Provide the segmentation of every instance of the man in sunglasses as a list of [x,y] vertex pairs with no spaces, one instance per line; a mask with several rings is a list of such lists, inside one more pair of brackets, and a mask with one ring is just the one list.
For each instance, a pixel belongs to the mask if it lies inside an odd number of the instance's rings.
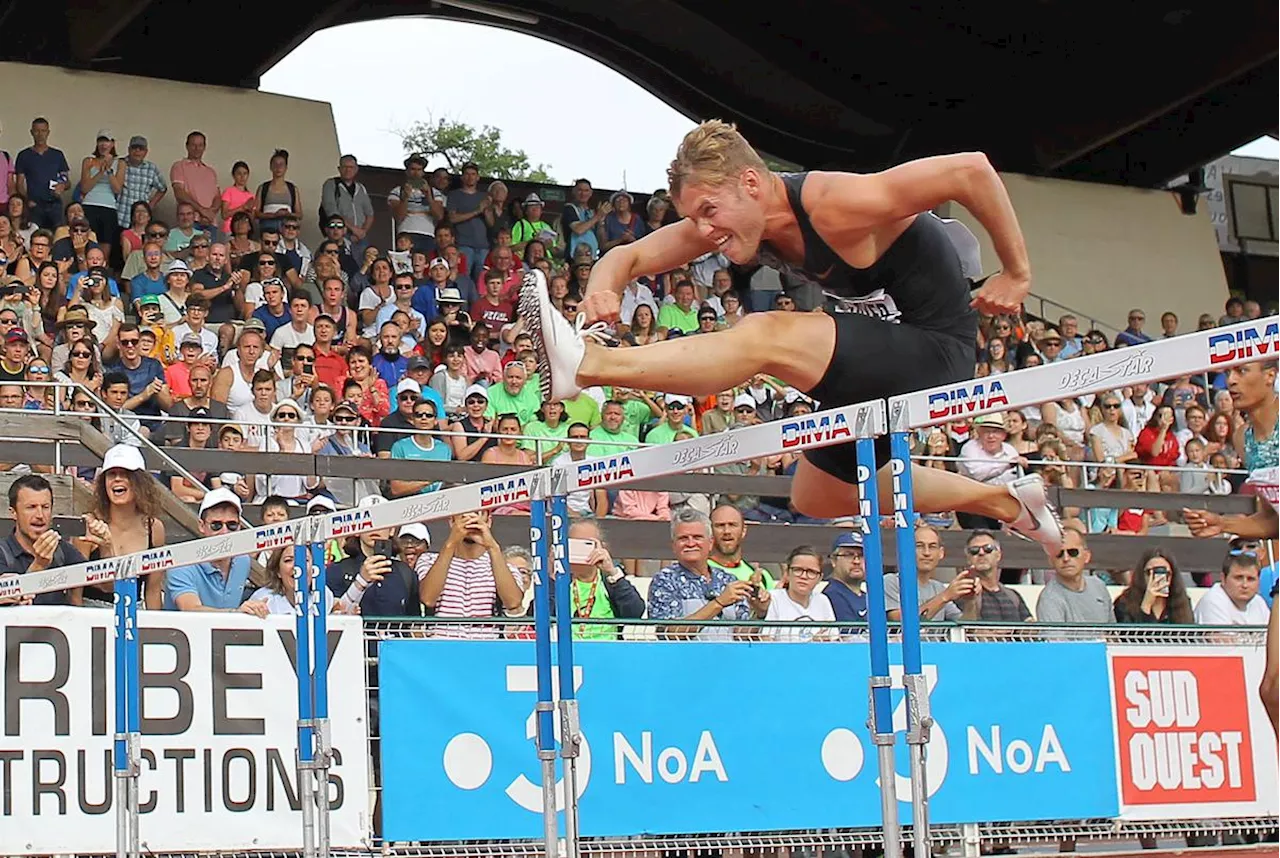
[[966,541],[966,554],[969,570],[976,574],[978,581],[978,619],[989,622],[1016,623],[1031,620],[1031,614],[1020,594],[1004,586],[1001,581],[1002,550],[999,542],[990,530],[975,530]]
[[1035,613],[1038,621],[1044,623],[1079,623],[1095,625],[1114,623],[1115,617],[1111,599],[1103,580],[1085,572],[1092,558],[1084,534],[1073,528],[1064,528],[1062,546],[1052,558],[1056,575],[1046,583],[1039,596]]
[[[250,571],[250,556],[241,556],[173,568],[166,575],[164,589],[164,609],[169,610],[190,611],[239,612],[261,617],[268,615],[266,601],[243,601],[244,590]],[[218,488],[206,493],[199,507],[201,536],[210,537],[226,535],[240,530],[242,505],[238,496],[228,489]]]

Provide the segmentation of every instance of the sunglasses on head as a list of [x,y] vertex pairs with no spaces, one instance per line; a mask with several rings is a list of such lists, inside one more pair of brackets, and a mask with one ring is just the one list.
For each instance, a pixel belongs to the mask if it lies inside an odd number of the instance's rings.
[[1072,547],[1068,548],[1064,548],[1059,551],[1056,556],[1059,559],[1066,557],[1076,558],[1080,556],[1081,552],[1081,548]]
[[229,521],[207,521],[206,524],[210,531],[217,533],[226,530],[232,532],[240,530],[241,526],[241,522],[237,520]]
[[979,545],[969,546],[966,550],[969,555],[974,556],[990,554],[995,552],[997,547],[992,544],[987,544],[983,545]]

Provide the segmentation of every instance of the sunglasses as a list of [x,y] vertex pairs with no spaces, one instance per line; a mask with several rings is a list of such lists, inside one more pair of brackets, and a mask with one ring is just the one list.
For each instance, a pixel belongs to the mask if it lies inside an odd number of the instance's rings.
[[74,351],[69,353],[71,358],[83,358],[88,359],[92,357],[92,353],[87,351]]
[[266,240],[264,239],[261,244],[265,247],[276,247],[280,241],[278,239],[274,240]]
[[1257,559],[1257,551],[1250,549],[1240,548],[1238,549],[1232,549],[1228,551],[1229,556],[1246,558],[1251,559]]
[[12,326],[17,324],[17,319],[9,319],[0,319],[0,325]]
[[666,404],[666,410],[681,410],[686,406],[682,403],[674,402],[670,402]]
[[465,404],[470,405],[482,404],[487,405],[487,400],[481,397],[470,397],[465,400]]
[[1121,408],[1121,405],[1118,403],[1104,403],[1102,406],[1103,409],[1110,410],[1116,410]]
[[[345,224],[341,222],[331,222],[326,225],[326,228],[331,229],[340,229],[345,228]],[[329,250],[324,252],[330,252]]]
[[67,322],[65,326],[68,328],[78,328],[82,329],[87,327],[87,322]]
[[1079,548],[1072,547],[1070,548],[1065,548],[1059,551],[1056,556],[1058,560],[1067,557],[1076,558],[1080,556],[1081,552]]
[[146,237],[151,238],[163,238],[168,236],[168,230],[161,230],[159,231],[149,231],[146,233]]
[[120,346],[125,347],[133,347],[138,345],[141,339],[137,338],[132,338],[128,339],[120,338],[118,341]]
[[269,259],[259,259],[258,264],[261,266],[275,266],[276,262],[273,258]]
[[278,412],[276,416],[276,420],[298,420],[299,416],[297,412],[287,411],[285,412]]
[[734,409],[735,412],[748,413],[756,410],[752,407],[746,406],[739,406]]
[[988,544],[986,545],[969,546],[966,550],[970,556],[976,556],[990,554],[994,553],[997,550],[995,545]]
[[241,522],[237,520],[231,521],[208,521],[206,524],[210,531],[216,533],[225,530],[231,532],[239,531],[241,528]]
[[579,305],[575,304],[564,304],[564,310],[567,312],[573,312],[578,311]]
[[293,358],[293,362],[305,366],[309,366],[315,364],[315,358],[308,358],[296,356]]
[[30,375],[50,375],[50,367],[28,367],[26,372]]
[[425,411],[421,412],[414,412],[414,419],[435,419],[436,415],[434,411],[429,412]]
[[399,394],[397,398],[401,400],[417,400],[419,397],[419,395],[410,391]]
[[91,231],[87,228],[83,227],[75,227],[70,231],[77,234],[85,234]]

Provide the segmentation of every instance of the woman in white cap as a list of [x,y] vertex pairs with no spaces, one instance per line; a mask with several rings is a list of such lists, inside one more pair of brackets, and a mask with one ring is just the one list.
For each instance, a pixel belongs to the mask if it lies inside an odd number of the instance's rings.
[[[87,520],[104,522],[109,528],[113,538],[107,556],[120,556],[157,548],[166,544],[166,530],[162,519],[158,484],[146,470],[141,450],[131,444],[118,444],[107,450],[93,486],[94,506]],[[155,610],[162,609],[164,573],[159,571],[148,576],[143,587],[145,607]],[[81,590],[85,602],[111,604],[113,584],[107,582]],[[86,542],[79,546],[91,560],[104,556],[96,546]]]
[[489,404],[487,389],[482,385],[473,383],[466,391],[464,399],[464,414],[460,420],[449,425],[449,431],[454,434],[449,438],[454,448],[454,459],[458,461],[481,461],[484,454],[497,443],[494,437],[494,421],[484,416]]
[[626,190],[617,190],[610,199],[612,208],[597,229],[602,252],[606,252],[616,246],[631,243],[649,232],[647,224],[632,208],[633,198]]
[[[292,398],[286,398],[275,405],[270,413],[269,419],[275,426],[267,436],[265,453],[293,453],[307,455],[313,453],[308,439],[300,438],[297,428],[305,416],[302,407]],[[317,476],[271,474],[258,476],[258,496],[275,495],[291,500],[303,500],[320,487],[322,480]]]

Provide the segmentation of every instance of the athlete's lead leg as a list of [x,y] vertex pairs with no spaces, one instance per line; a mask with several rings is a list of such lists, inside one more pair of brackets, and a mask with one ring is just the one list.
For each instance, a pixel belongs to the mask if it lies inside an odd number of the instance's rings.
[[680,338],[638,347],[611,349],[587,341],[551,304],[539,271],[528,278],[521,294],[521,314],[529,320],[538,357],[544,397],[554,400],[574,397],[581,388],[598,384],[622,386],[699,396],[716,394],[738,385],[758,373],[770,374],[806,393],[820,382],[834,354],[836,336],[835,321],[825,313],[771,312],[749,314],[729,330]]

